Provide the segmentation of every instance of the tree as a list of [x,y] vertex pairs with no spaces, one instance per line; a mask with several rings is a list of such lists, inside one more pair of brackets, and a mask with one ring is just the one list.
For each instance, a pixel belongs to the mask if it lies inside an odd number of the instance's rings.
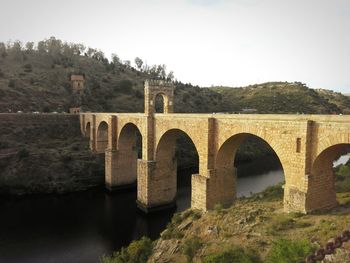
[[97,51],[96,51],[92,57],[93,58],[99,61],[103,62],[105,59],[104,53],[100,50],[99,50]]
[[173,71],[170,71],[168,74],[166,79],[169,81],[172,81],[174,79],[174,75]]
[[115,64],[119,64],[120,63],[120,59],[118,55],[114,53],[112,53],[112,62]]
[[49,54],[56,60],[61,53],[62,49],[62,41],[54,37],[50,37],[49,39],[45,41],[46,43],[47,49]]
[[88,48],[88,50],[86,52],[87,56],[91,58],[92,58],[97,51],[97,50],[92,48]]
[[34,42],[27,42],[25,46],[27,52],[28,51],[29,53],[33,52],[34,48]]
[[130,60],[124,60],[124,65],[128,68],[132,67],[131,66],[131,64]]
[[142,59],[141,59],[138,57],[135,58],[135,63],[138,69],[141,70],[142,68],[143,63]]
[[1,42],[0,43],[0,56],[3,58],[5,58],[7,54],[6,50],[6,46],[5,43]]
[[46,53],[47,51],[47,46],[45,42],[46,41],[39,41],[37,47],[39,53]]
[[18,41],[13,42],[11,46],[11,43],[8,44],[9,50],[9,54],[12,58],[16,60],[21,61],[23,60],[22,47],[22,42]]

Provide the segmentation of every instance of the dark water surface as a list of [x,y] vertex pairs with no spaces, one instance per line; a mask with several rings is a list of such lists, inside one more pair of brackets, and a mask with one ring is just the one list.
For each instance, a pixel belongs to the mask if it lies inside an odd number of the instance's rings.
[[[127,245],[133,240],[146,235],[153,239],[158,238],[161,231],[163,231],[175,211],[165,211],[149,215],[142,214],[136,207],[136,191],[111,194],[107,193],[101,188],[85,192],[62,195],[49,195],[11,199],[0,198],[0,262],[23,262],[27,263],[42,262],[98,262],[98,258],[104,254],[109,254],[123,246]],[[248,163],[238,167],[238,174],[251,175],[238,178],[238,196],[248,195],[252,192],[258,192],[270,185],[283,181],[283,171],[279,168],[274,167],[267,171],[261,168],[266,166],[266,159],[259,162]],[[178,182],[177,211],[182,211],[190,206],[190,175],[193,171],[188,170],[179,173]]]

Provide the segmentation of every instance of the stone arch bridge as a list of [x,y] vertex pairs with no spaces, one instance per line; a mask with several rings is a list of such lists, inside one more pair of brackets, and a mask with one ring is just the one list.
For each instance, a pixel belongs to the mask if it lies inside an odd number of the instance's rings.
[[[206,210],[211,209],[217,204],[229,205],[235,200],[235,190],[236,172],[233,165],[235,153],[242,141],[249,135],[255,135],[269,144],[280,159],[285,174],[284,197],[284,211],[289,212],[308,212],[314,210],[331,208],[337,205],[332,166],[333,160],[348,151],[350,143],[350,116],[324,115],[269,115],[247,114],[181,114],[173,113],[173,87],[171,83],[159,81],[145,81],[145,113],[80,113],[80,122],[83,135],[90,138],[90,149],[97,153],[105,153],[105,182],[108,189],[122,188],[137,183],[137,202],[139,207],[147,212],[173,205],[176,197],[176,173],[175,144],[177,136],[181,133],[187,134],[195,146],[199,157],[199,173],[192,175],[191,208]],[[155,113],[155,99],[158,94],[164,97],[164,114]],[[142,135],[142,157],[138,159],[136,144],[136,132]]]

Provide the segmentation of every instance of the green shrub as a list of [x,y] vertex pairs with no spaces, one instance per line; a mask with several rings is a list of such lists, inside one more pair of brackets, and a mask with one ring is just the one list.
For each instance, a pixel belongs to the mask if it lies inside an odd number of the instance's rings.
[[263,192],[255,194],[251,197],[254,200],[262,199],[268,201],[277,201],[283,199],[284,190],[282,187],[282,183],[272,186],[266,188]]
[[218,214],[219,214],[223,212],[223,208],[224,209],[222,204],[216,204],[214,207],[214,211]]
[[9,148],[9,143],[5,141],[0,141],[0,149],[5,149]]
[[27,149],[23,148],[17,153],[18,158],[21,159],[25,158],[29,156],[29,151]]
[[336,184],[335,182],[337,192],[350,192],[350,168],[348,164],[347,165],[343,165],[343,164],[338,166],[333,170],[335,170],[336,178]]
[[187,238],[184,242],[183,246],[182,247],[182,252],[186,255],[187,261],[188,263],[192,262],[192,260],[198,250],[202,245],[202,242],[199,237],[195,236],[193,237]]
[[259,256],[255,251],[251,250],[244,250],[243,248],[239,247],[234,247],[232,248],[224,251],[209,255],[204,258],[204,263],[258,263],[262,262]]
[[308,255],[314,251],[313,246],[306,240],[297,240],[293,241],[284,239],[279,239],[273,243],[272,247],[269,252],[266,258],[266,263],[293,263],[298,262],[304,259]]
[[32,65],[30,64],[25,64],[23,67],[25,72],[32,72]]
[[13,88],[15,87],[16,83],[16,81],[12,79],[10,81],[9,79],[8,87]]
[[133,85],[132,81],[128,80],[122,80],[120,81],[119,81],[117,86],[114,88],[117,90],[123,93],[124,93],[128,94],[132,92],[132,89]]
[[269,223],[267,227],[267,230],[268,234],[272,235],[276,235],[280,233],[280,231],[287,230],[295,227],[296,223],[296,221],[288,215],[282,214],[277,214],[270,218]]
[[173,239],[171,238],[179,239],[183,237],[183,233],[179,230],[177,226],[181,224],[184,220],[190,217],[192,220],[196,220],[200,218],[201,216],[201,212],[196,210],[192,210],[190,209],[180,213],[175,213],[172,218],[171,222],[168,224],[166,230],[160,236],[164,239]]
[[162,233],[161,237],[166,240],[167,239],[179,239],[183,237],[183,233],[181,233],[173,222],[170,222],[167,226],[166,230]]
[[146,263],[148,259],[152,252],[153,247],[153,243],[150,239],[146,237],[142,237],[140,240],[134,241],[126,248],[122,248],[119,252],[115,252],[110,256],[103,256],[100,260],[101,263]]

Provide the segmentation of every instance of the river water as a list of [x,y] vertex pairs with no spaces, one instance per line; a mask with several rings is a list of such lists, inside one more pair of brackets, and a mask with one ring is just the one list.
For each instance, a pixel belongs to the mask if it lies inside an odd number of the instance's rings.
[[[164,211],[149,215],[145,215],[138,211],[135,203],[136,197],[136,191],[108,194],[101,188],[84,192],[61,195],[52,195],[34,196],[17,199],[10,199],[0,198],[0,262],[50,263],[57,262],[98,262],[99,257],[104,254],[109,254],[114,251],[145,235],[153,239],[158,238],[161,231],[163,231],[175,211],[182,211],[190,206],[190,174],[194,171],[188,170],[179,173],[178,180],[177,210]],[[272,161],[273,165],[266,165],[271,161],[265,160],[242,164],[238,168],[237,196],[246,196],[263,190],[268,186],[284,181],[283,172],[276,161]]]

